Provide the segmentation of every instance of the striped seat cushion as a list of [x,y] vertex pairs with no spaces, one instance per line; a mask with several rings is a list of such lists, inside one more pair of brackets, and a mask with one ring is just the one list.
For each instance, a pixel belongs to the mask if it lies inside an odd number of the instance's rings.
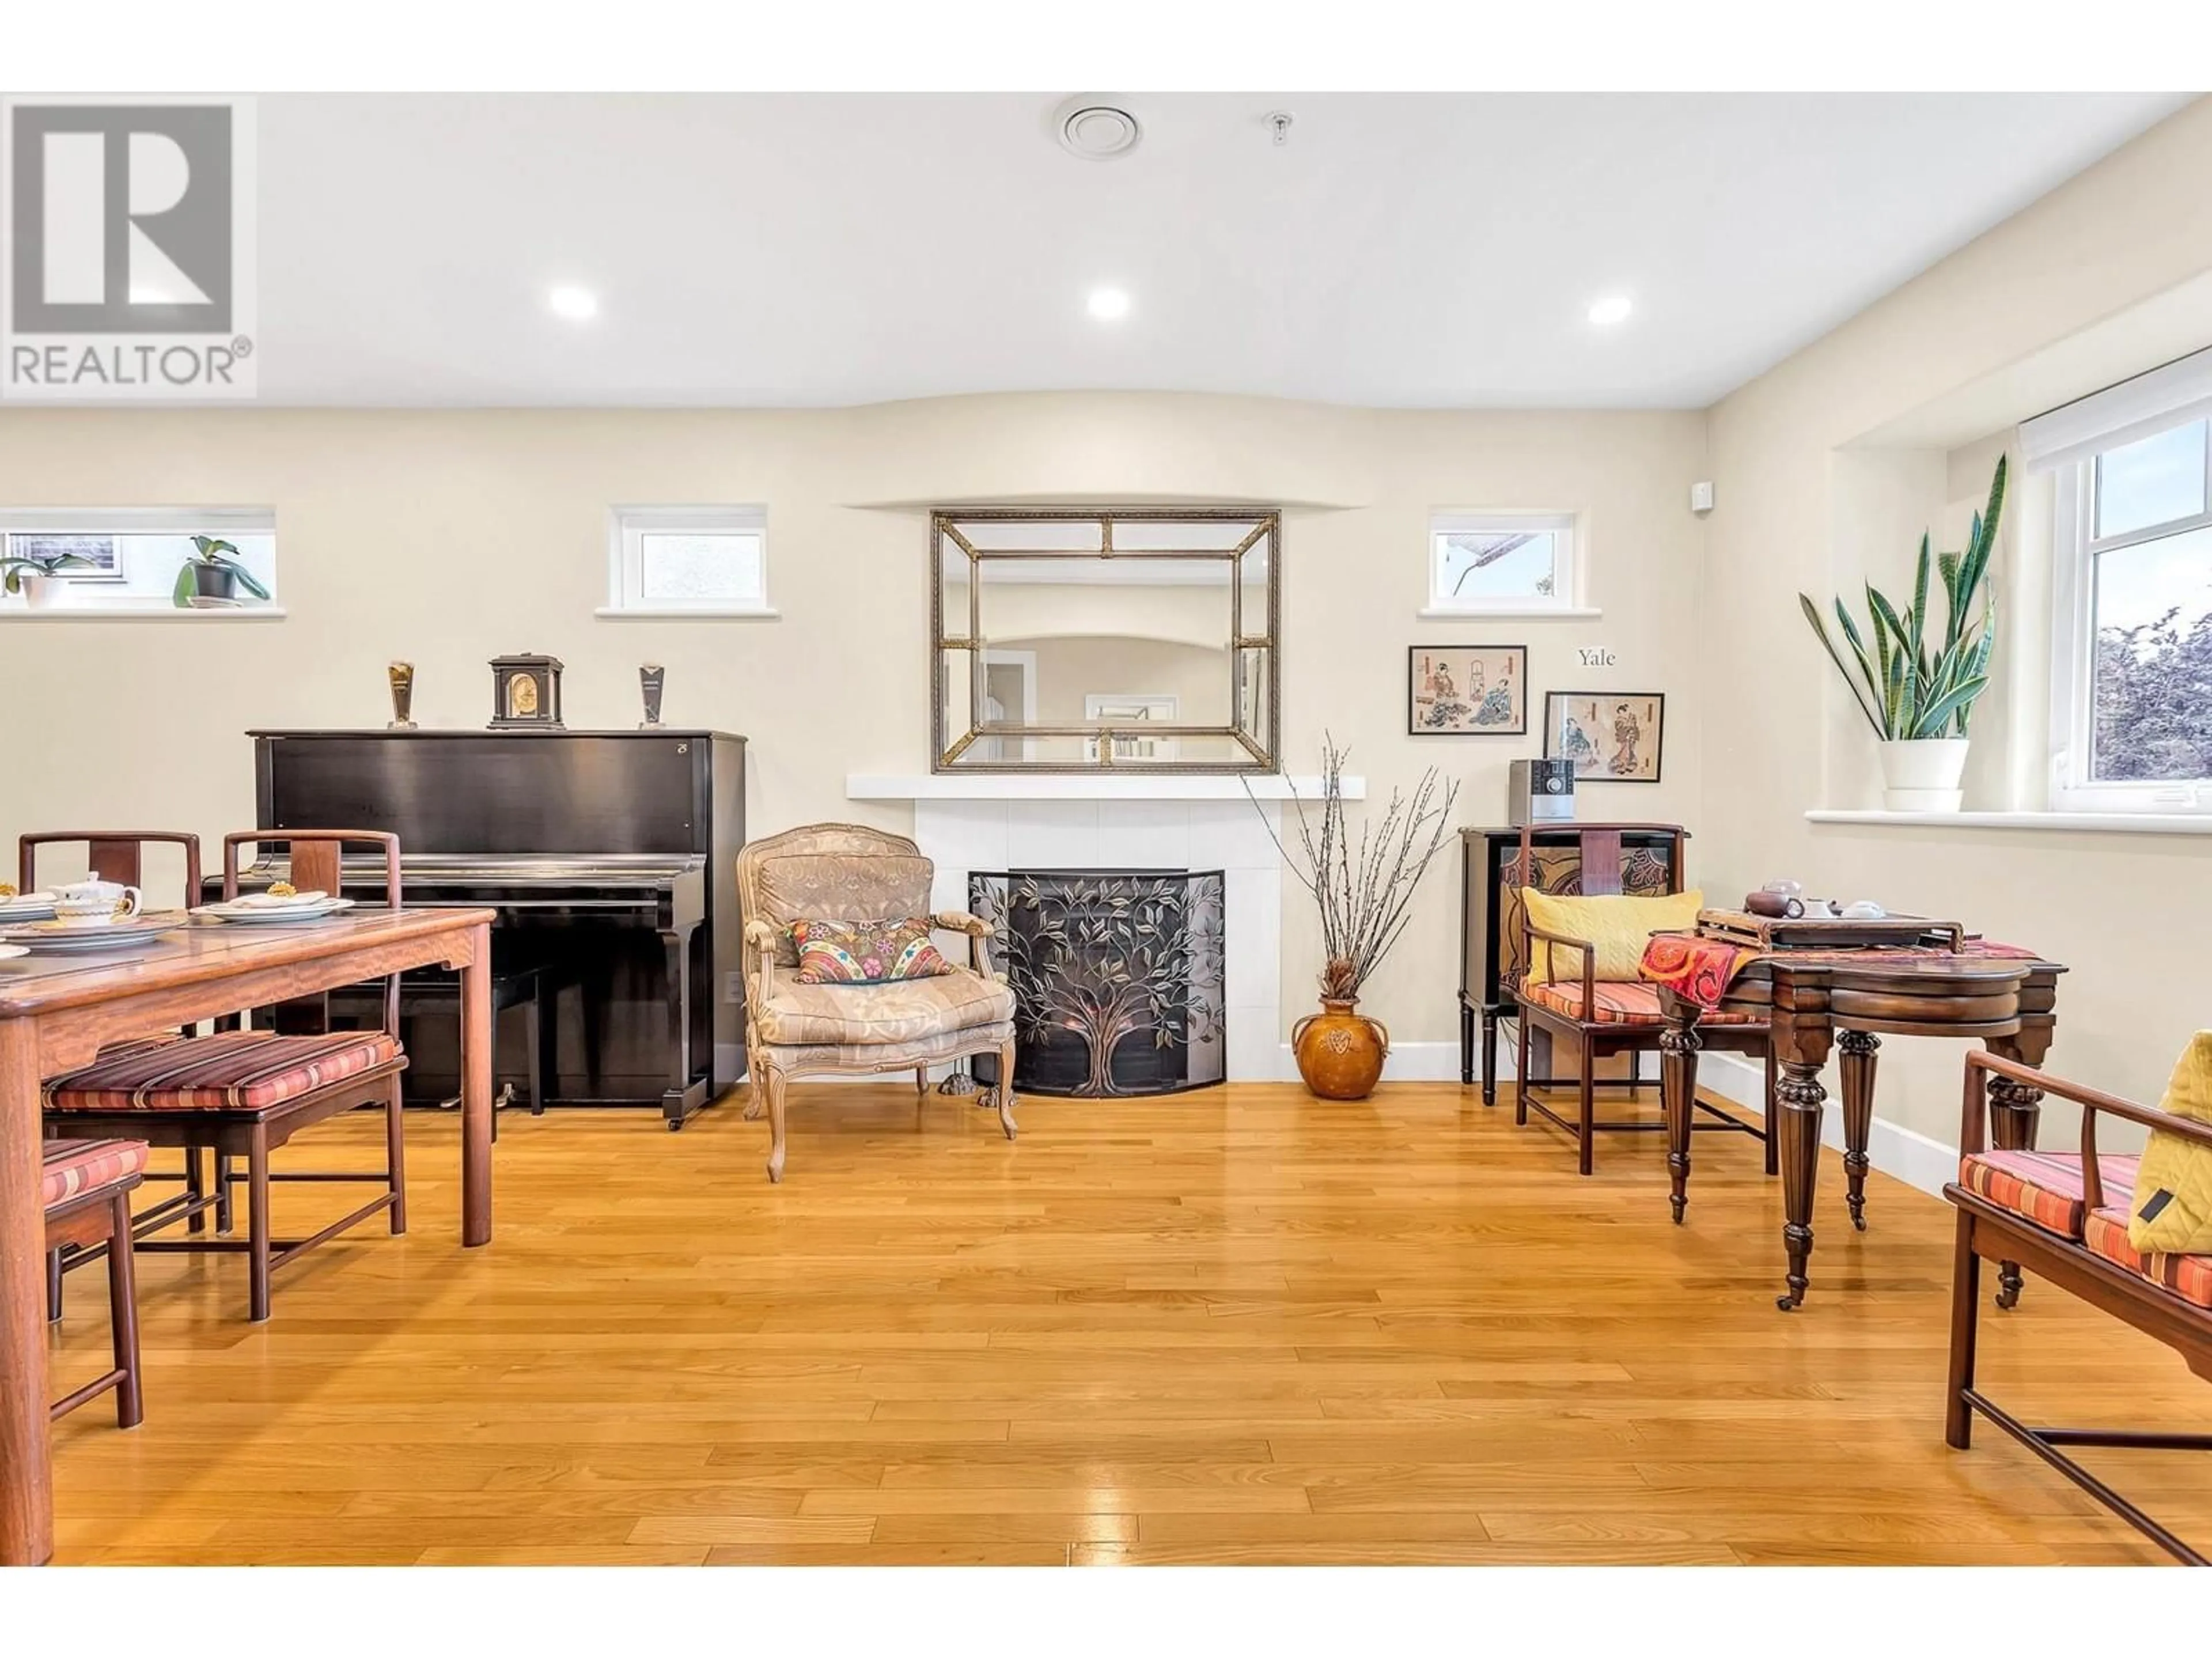
[[2124,1203],[2121,1207],[2106,1206],[2089,1212],[2083,1224],[2082,1243],[2095,1255],[2174,1293],[2197,1307],[2212,1309],[2212,1255],[2139,1252],[2129,1243],[2129,1212]]
[[[2081,1159],[2078,1153],[1994,1150],[1964,1156],[1960,1164],[1960,1184],[1993,1204],[2051,1231],[2075,1240],[2083,1237],[2085,1193]],[[2099,1166],[2105,1200],[2124,1206],[2130,1204],[2139,1160],[2136,1156],[2101,1156]]]
[[[1647,981],[1595,981],[1593,988],[1594,1014],[1588,1017],[1589,1022],[1658,1027],[1667,1023],[1661,1006],[1658,987]],[[1521,994],[1526,1000],[1574,1019],[1585,1020],[1580,981],[1557,981],[1541,984],[1523,984]],[[1765,1016],[1757,1012],[1716,1010],[1701,1012],[1698,1023],[1706,1025],[1764,1024]]]
[[398,1042],[384,1032],[344,1032],[300,1036],[251,1031],[219,1034],[106,1055],[79,1071],[47,1084],[46,1109],[60,1113],[143,1109],[156,1110],[264,1110],[389,1063],[399,1056]]
[[125,1180],[143,1171],[150,1150],[144,1141],[114,1139],[48,1140],[43,1144],[42,1206],[50,1210],[64,1201]]

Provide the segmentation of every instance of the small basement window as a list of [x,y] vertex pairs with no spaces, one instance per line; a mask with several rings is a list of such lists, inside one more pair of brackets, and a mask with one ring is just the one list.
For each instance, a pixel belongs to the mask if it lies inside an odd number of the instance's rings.
[[[268,508],[130,508],[6,509],[0,517],[0,615],[188,614],[204,611],[279,613],[275,516]],[[201,560],[195,538],[205,539],[216,555],[216,562]]]
[[1430,594],[1426,615],[1535,615],[1576,612],[1582,603],[1577,583],[1576,518],[1571,514],[1445,512],[1432,514],[1430,527]]
[[767,590],[765,510],[758,506],[708,507],[625,507],[611,513],[609,604],[598,613],[603,616],[665,616],[775,617]]

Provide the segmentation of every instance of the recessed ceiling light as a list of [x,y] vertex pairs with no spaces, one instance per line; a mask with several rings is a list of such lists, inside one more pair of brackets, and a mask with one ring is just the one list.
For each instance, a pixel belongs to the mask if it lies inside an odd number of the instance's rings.
[[1601,326],[1610,326],[1626,320],[1633,310],[1632,301],[1627,295],[1612,295],[1599,300],[1590,306],[1588,314],[1590,324]]
[[1103,321],[1117,321],[1126,318],[1131,308],[1131,301],[1127,292],[1116,288],[1103,287],[1092,290],[1087,300],[1087,309],[1092,318]]
[[598,309],[597,296],[589,290],[578,286],[564,285],[554,288],[548,295],[549,307],[555,314],[569,320],[586,320],[596,315]]

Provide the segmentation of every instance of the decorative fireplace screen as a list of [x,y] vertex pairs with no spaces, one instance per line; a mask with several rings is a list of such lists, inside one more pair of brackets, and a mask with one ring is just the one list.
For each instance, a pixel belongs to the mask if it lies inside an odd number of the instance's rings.
[[[996,927],[993,951],[1017,998],[1014,1089],[1018,1092],[1088,1097],[1168,1094],[1225,1079],[1224,922],[1225,880],[1221,872],[1068,870],[969,873],[970,909]],[[996,1083],[996,1060],[980,1056],[974,1063],[979,1081]]]

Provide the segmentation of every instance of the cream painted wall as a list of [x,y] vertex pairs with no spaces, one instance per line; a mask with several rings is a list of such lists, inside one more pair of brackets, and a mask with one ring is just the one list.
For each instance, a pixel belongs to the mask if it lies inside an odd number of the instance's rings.
[[[2212,838],[1809,825],[1808,807],[1879,805],[1871,737],[1796,615],[1796,590],[1855,592],[1862,568],[1886,587],[1904,584],[1922,524],[1955,545],[2008,431],[1990,429],[2154,365],[2143,340],[2212,342],[2204,273],[2212,270],[2212,216],[2203,212],[2201,181],[2212,168],[2212,100],[2199,101],[1716,406],[1710,428],[1718,506],[1710,520],[1700,627],[1705,785],[1698,817],[1705,878],[1726,891],[1786,871],[1833,890],[1964,918],[1995,936],[2031,944],[2072,966],[2061,988],[2055,1068],[2118,1092],[2154,1099],[2187,1033],[2212,1023],[2212,988],[2202,944],[2212,933]],[[2001,564],[2006,584],[1998,691],[1977,717],[1969,805],[2041,805],[2049,605],[2049,485],[2017,477]],[[1957,1046],[1894,1039],[1886,1048],[1879,1114],[1947,1143],[1957,1137]],[[2055,1111],[2045,1133],[2058,1145],[2074,1131]],[[1880,439],[1909,430],[1919,447],[1890,449]],[[2195,333],[2176,334],[2175,319],[2194,316]]]
[[[0,622],[0,696],[12,713],[0,762],[0,837],[34,826],[162,821],[211,836],[252,821],[249,726],[381,725],[387,659],[416,663],[418,721],[474,727],[489,717],[488,658],[526,648],[560,655],[570,725],[628,726],[637,719],[636,665],[667,665],[666,718],[749,736],[754,833],[828,817],[907,827],[905,811],[845,799],[845,775],[927,770],[927,508],[938,502],[1137,500],[1284,503],[1284,752],[1291,769],[1310,770],[1325,726],[1382,797],[1432,763],[1463,783],[1462,819],[1496,821],[1509,758],[1540,752],[1540,738],[1413,738],[1406,734],[1406,647],[1418,642],[1528,642],[1534,688],[1665,690],[1672,698],[1663,784],[1594,787],[1589,810],[1641,817],[1694,817],[1698,792],[1698,687],[1688,665],[1703,529],[1686,510],[1687,484],[1707,473],[1702,414],[1373,411],[1199,395],[987,396],[832,411],[0,411],[0,506],[266,504],[278,514],[284,621]],[[765,502],[773,622],[602,620],[609,503]],[[1579,507],[1599,621],[1421,623],[1428,511],[1489,501]],[[1403,1044],[1455,1037],[1455,872],[1440,861],[1411,929],[1369,997]],[[1285,933],[1285,1018],[1301,1012],[1320,962],[1303,891],[1289,891]],[[1575,667],[1580,645],[1614,651],[1610,672]]]
[[[2209,1021],[2201,940],[2212,932],[2212,840],[2095,834],[1812,827],[1807,808],[1874,800],[1872,741],[1797,617],[1796,592],[1901,581],[1923,525],[1954,542],[2011,422],[2212,338],[2212,229],[2199,183],[2212,169],[2212,101],[2199,101],[1705,413],[1395,412],[1165,393],[991,396],[806,412],[0,411],[0,507],[218,503],[277,509],[287,621],[0,623],[0,690],[13,714],[0,760],[0,836],[40,823],[164,820],[212,835],[251,816],[246,726],[380,724],[388,658],[417,662],[419,720],[473,727],[486,717],[486,658],[527,647],[563,656],[572,724],[630,724],[639,661],[668,665],[668,716],[751,737],[754,831],[843,816],[903,828],[906,812],[844,799],[844,775],[927,768],[926,509],[942,501],[1282,502],[1285,763],[1309,770],[1326,727],[1382,797],[1432,763],[1463,784],[1462,822],[1499,817],[1506,762],[1541,739],[1416,738],[1405,732],[1407,646],[1526,641],[1533,690],[1664,690],[1671,697],[1664,783],[1592,787],[1584,812],[1691,823],[1693,878],[1723,895],[1786,871],[1837,891],[1960,916],[2067,960],[2056,1063],[2104,1086],[2152,1096],[2184,1034]],[[766,502],[775,623],[599,621],[609,502]],[[1421,623],[1427,512],[1488,502],[1577,507],[1599,621]],[[2005,551],[2004,687],[1981,716],[1972,782],[1979,805],[2039,800],[2048,488],[2018,480]],[[1440,865],[1400,951],[1369,992],[1401,1042],[1437,1045],[1398,1071],[1439,1070],[1454,1028],[1454,873]],[[1885,1065],[1881,1114],[1941,1139],[1954,1134],[1958,1056],[1952,1047],[1896,1042]],[[1285,1015],[1298,1011],[1319,951],[1302,892],[1286,892]],[[1685,510],[1686,485],[1712,477],[1719,507],[1705,524]],[[1578,668],[1581,646],[1613,651],[1610,669]]]

